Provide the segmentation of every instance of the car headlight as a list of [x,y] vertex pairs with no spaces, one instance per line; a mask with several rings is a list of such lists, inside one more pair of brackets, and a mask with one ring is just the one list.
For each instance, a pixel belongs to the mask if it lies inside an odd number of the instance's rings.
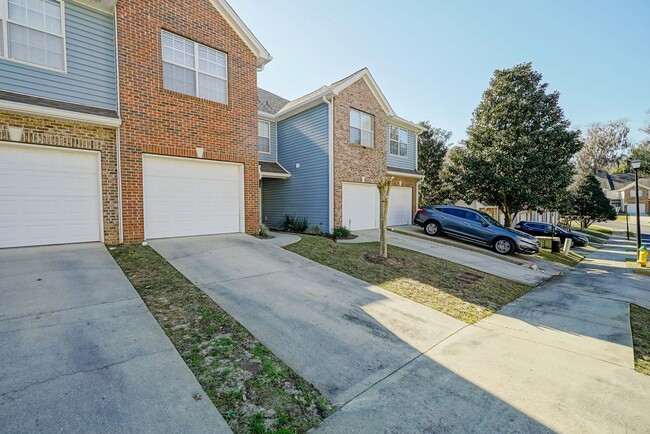
[[534,244],[535,242],[534,240],[523,236],[517,235],[517,238],[521,241],[530,244]]

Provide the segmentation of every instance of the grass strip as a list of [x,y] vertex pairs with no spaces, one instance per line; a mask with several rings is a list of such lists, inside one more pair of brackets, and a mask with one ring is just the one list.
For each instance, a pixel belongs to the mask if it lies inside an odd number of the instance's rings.
[[265,347],[241,325],[151,248],[147,246],[132,245],[116,247],[111,253],[196,377],[209,397],[227,421],[234,433],[302,433],[317,425],[334,410],[332,404],[310,384],[292,370]]
[[650,375],[650,310],[634,304],[630,304],[630,311],[631,323],[634,351],[635,365],[635,369],[643,374]]
[[322,237],[303,237],[300,242],[284,248],[321,264],[328,266],[437,310],[452,317],[471,324],[491,315],[504,305],[520,297],[530,291],[532,287],[475,270],[452,262],[393,246],[389,246],[389,259],[378,258],[379,242],[361,243],[336,243]]
[[550,249],[541,249],[540,253],[537,256],[545,260],[567,266],[574,267],[586,257],[582,255],[573,251],[569,251],[569,255],[565,255],[561,253],[552,253]]

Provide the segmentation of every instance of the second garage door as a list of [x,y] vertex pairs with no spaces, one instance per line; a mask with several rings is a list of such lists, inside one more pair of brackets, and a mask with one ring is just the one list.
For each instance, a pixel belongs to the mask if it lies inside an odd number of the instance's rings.
[[379,228],[379,195],[377,187],[373,184],[344,183],[342,187],[343,199],[343,225],[353,231],[358,230]]
[[161,156],[143,155],[145,237],[149,239],[171,237],[243,232],[244,228],[243,203],[243,166],[239,164]]
[[413,215],[412,208],[412,187],[397,187],[393,186],[390,191],[389,199],[388,226],[406,225],[411,224]]

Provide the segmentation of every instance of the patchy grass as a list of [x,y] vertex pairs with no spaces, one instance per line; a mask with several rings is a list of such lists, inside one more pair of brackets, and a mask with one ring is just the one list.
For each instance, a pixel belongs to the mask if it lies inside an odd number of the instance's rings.
[[379,242],[348,244],[335,243],[323,237],[302,237],[302,241],[286,247],[286,249],[320,263],[338,270],[437,310],[467,323],[474,323],[494,313],[504,305],[520,297],[530,291],[532,287],[481,272],[447,261],[393,246],[389,246],[389,259],[378,258]]
[[585,235],[593,242],[591,238],[597,238],[597,242],[602,243],[610,237],[613,233],[612,229],[596,225],[592,225],[586,229],[581,229],[579,224],[573,221],[572,225],[572,229]]
[[541,249],[541,252],[537,256],[545,260],[567,266],[574,267],[586,257],[582,255],[573,251],[569,251],[569,255],[565,255],[561,253],[556,254],[552,253],[550,249]]
[[333,411],[333,406],[310,384],[293,371],[266,348],[242,326],[181,274],[175,268],[148,246],[133,245],[116,247],[111,253],[173,343],[208,395],[235,433],[302,433],[317,425]]
[[630,308],[631,324],[634,350],[635,364],[635,369],[643,374],[650,375],[650,310],[644,308],[634,304],[630,304]]
[[[637,260],[636,256],[635,258],[626,258],[626,266],[627,268],[631,268],[634,273],[646,276],[650,276],[650,267],[641,267],[637,261]],[[636,250],[634,252],[636,255]]]

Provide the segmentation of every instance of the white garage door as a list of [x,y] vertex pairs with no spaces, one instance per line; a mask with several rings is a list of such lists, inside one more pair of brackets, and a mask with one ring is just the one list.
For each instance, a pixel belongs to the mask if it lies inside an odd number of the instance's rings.
[[102,241],[100,160],[100,152],[71,150],[42,146],[20,145],[0,143],[0,247],[12,247],[98,241]]
[[150,239],[172,237],[241,232],[244,230],[243,203],[243,166],[239,164],[225,163],[215,161],[144,155],[143,160],[144,196],[145,237]]
[[[627,213],[631,215],[636,215],[636,204],[628,204],[627,207]],[[641,215],[645,214],[646,212],[645,205],[647,204],[643,203],[639,203],[639,211]]]
[[411,224],[413,216],[412,213],[412,187],[397,187],[393,186],[390,190],[388,216],[388,226],[404,225]]
[[343,183],[343,225],[347,227],[352,231],[356,230],[373,229],[379,227],[379,193],[377,187],[373,184]]

